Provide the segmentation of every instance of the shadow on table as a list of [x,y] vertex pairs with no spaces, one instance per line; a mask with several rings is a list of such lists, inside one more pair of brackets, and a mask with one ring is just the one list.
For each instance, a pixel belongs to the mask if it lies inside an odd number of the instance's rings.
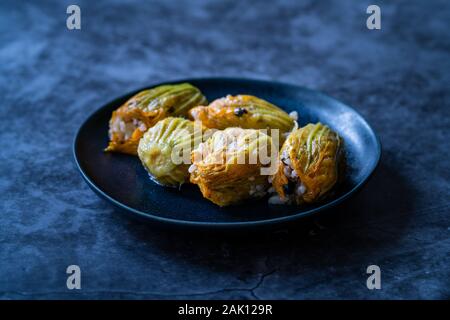
[[265,272],[278,269],[280,262],[287,271],[287,264],[297,267],[307,266],[311,268],[332,265],[336,267],[347,265],[353,261],[360,263],[369,263],[383,251],[395,245],[397,239],[401,238],[410,218],[408,214],[413,208],[416,191],[403,178],[398,171],[386,164],[381,163],[375,174],[363,189],[349,201],[316,217],[306,218],[286,228],[272,231],[256,232],[216,232],[185,231],[174,229],[157,229],[135,221],[126,224],[129,231],[139,241],[149,242],[155,247],[163,252],[190,263],[203,264],[217,271],[229,272],[235,270],[246,273]]

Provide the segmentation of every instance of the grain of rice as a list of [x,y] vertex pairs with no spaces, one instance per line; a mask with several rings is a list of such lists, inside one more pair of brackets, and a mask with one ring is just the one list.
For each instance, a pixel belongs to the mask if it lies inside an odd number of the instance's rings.
[[147,128],[145,124],[142,122],[141,122],[138,128],[139,128],[140,131],[145,132]]
[[268,199],[268,203],[271,204],[279,205],[287,203],[286,202],[286,201],[280,198],[278,195],[275,195],[273,196]]
[[303,195],[306,191],[306,187],[305,186],[301,181],[300,184],[297,189],[297,194]]
[[298,177],[297,172],[294,170],[292,170],[291,174],[291,178],[294,178]]
[[285,166],[283,170],[283,172],[286,177],[290,177],[291,175],[291,169],[287,166]]
[[189,167],[188,171],[189,173],[193,173],[195,170],[196,172],[197,166],[194,164],[193,164]]
[[296,121],[298,120],[298,115],[297,111],[293,111],[289,113],[289,117]]

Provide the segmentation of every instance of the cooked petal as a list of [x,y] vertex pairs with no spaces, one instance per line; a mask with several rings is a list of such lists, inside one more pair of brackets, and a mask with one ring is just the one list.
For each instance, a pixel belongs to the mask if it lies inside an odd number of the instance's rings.
[[294,127],[294,119],[290,117],[287,113],[278,107],[262,99],[248,95],[242,95],[232,96],[228,95],[227,97],[221,98],[214,101],[208,106],[199,106],[190,110],[189,114],[192,119],[201,121],[206,127],[220,129],[225,129],[229,127],[238,127],[250,129],[279,129],[281,134],[288,132]]
[[[343,142],[341,138],[327,126],[320,123],[315,124],[309,124],[299,129],[294,130],[289,136],[282,147],[277,173],[273,177],[272,182],[275,189],[281,198],[290,200],[298,204],[309,203],[317,201],[326,196],[337,182],[342,173],[343,163],[344,159],[343,154]],[[287,187],[292,181],[296,181],[296,191],[295,195],[286,193]]]
[[119,108],[113,112],[110,122],[110,128],[109,133],[110,141],[106,151],[110,151],[121,152],[136,155],[139,140],[147,129],[151,127],[160,120],[169,116],[178,116],[185,117],[191,108],[198,105],[207,103],[207,101],[199,89],[187,83],[180,83],[182,84],[164,85],[142,91],[132,97]]
[[189,175],[190,154],[192,149],[197,146],[200,141],[194,138],[195,130],[194,124],[192,121],[177,117],[169,117],[160,121],[146,132],[140,141],[137,152],[142,163],[153,180],[161,185],[170,186],[177,186],[188,181]]
[[[193,183],[198,185],[204,197],[216,204],[220,206],[226,206],[238,203],[246,199],[253,197],[261,197],[265,195],[269,185],[268,180],[266,175],[261,175],[261,167],[263,166],[259,160],[259,153],[264,147],[269,154],[272,144],[271,138],[267,135],[257,130],[237,128],[228,128],[222,131],[217,131],[201,146],[203,153],[203,158],[196,157],[200,153],[197,149],[192,152],[193,167],[190,180]],[[255,162],[250,162],[251,157]],[[253,157],[256,153],[257,157]]]

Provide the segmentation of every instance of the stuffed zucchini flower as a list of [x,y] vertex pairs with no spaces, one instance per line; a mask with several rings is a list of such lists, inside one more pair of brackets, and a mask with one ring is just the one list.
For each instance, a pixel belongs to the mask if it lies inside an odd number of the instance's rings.
[[137,150],[139,158],[153,181],[164,186],[178,186],[189,181],[189,174],[188,169],[190,165],[191,151],[201,143],[205,137],[200,123],[198,127],[192,121],[177,117],[170,117],[162,120],[157,123],[146,132],[140,141]]
[[292,130],[294,126],[294,121],[297,120],[297,115],[294,111],[290,115],[278,107],[262,99],[249,95],[241,95],[233,96],[229,95],[216,100],[207,106],[198,106],[190,110],[189,115],[192,119],[201,121],[207,128],[225,129],[229,127],[238,127],[246,129],[278,129],[280,135],[284,134]]
[[109,125],[109,135],[110,141],[108,146],[104,151],[109,151],[120,152],[135,155],[137,154],[137,147],[140,139],[146,130],[150,128],[163,118],[171,116],[178,117],[186,116],[190,108],[208,102],[199,89],[187,83],[171,85],[163,85],[150,89],[142,91],[135,95],[113,112]]
[[205,142],[200,144],[192,153],[192,164],[189,169],[191,182],[198,185],[203,196],[219,206],[226,206],[238,203],[249,198],[259,198],[265,195],[269,185],[268,176],[263,174],[263,168],[270,165],[271,158],[272,140],[268,135],[259,130],[236,128],[228,128],[221,131],[217,131]]
[[281,149],[277,172],[272,178],[273,187],[278,194],[270,198],[269,202],[273,204],[287,203],[300,205],[302,204],[315,202],[325,197],[336,184],[342,174],[344,161],[343,152],[343,142],[341,138],[327,126],[320,123],[315,124],[309,124],[299,129],[294,130],[288,137]]

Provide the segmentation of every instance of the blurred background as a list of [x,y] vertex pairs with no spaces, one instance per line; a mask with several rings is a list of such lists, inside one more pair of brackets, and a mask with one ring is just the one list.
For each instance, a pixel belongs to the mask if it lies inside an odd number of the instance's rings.
[[[0,1],[0,136],[0,299],[102,298],[203,299],[450,299],[450,202],[449,134],[450,122],[450,1],[243,1]],[[160,229],[130,219],[96,196],[82,180],[75,168],[71,150],[75,132],[90,113],[115,97],[156,82],[203,76],[230,76],[282,81],[322,91],[352,106],[364,116],[379,135],[383,146],[383,157],[377,172],[363,190],[349,202],[318,219],[304,221],[288,229],[252,234],[203,234]],[[82,290],[66,289],[66,267],[73,264],[79,265],[82,273]],[[382,275],[382,290],[368,290],[366,268],[372,264],[380,265]],[[368,30],[366,8],[372,3],[381,7],[381,30]],[[81,30],[68,30],[66,9],[72,3],[81,8]]]

